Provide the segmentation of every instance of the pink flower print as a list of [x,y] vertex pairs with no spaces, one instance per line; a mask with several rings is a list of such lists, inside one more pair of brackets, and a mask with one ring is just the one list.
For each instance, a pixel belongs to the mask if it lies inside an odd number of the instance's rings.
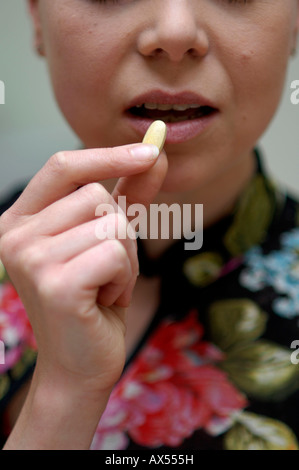
[[[197,318],[196,312],[192,311],[182,322],[164,322],[153,336],[134,362],[128,369],[112,393],[107,409],[112,408],[106,413],[109,417],[116,405],[123,411],[122,418],[115,429],[110,427],[109,432],[120,432],[127,435],[139,445],[147,447],[158,447],[164,445],[174,447],[179,445],[197,429],[204,429],[212,434],[222,432],[231,426],[231,416],[248,405],[247,400],[228,380],[226,374],[216,366],[225,358],[223,353],[212,344],[202,340],[204,331]],[[105,419],[102,419],[97,430],[98,435],[108,430]]]

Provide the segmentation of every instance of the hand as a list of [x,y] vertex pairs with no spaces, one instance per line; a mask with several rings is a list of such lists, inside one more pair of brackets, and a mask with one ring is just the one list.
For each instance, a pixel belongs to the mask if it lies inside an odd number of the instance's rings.
[[[146,146],[137,144],[118,148],[85,150],[55,154],[31,181],[19,199],[0,219],[0,256],[24,304],[33,328],[38,346],[38,367],[39,381],[51,377],[58,384],[71,377],[78,385],[87,382],[96,389],[106,391],[113,387],[122,371],[125,359],[125,349],[124,342],[126,309],[130,302],[138,271],[136,240],[129,238],[118,240],[99,240],[96,236],[96,224],[129,224],[125,216],[111,215],[96,219],[95,212],[99,204],[113,204],[117,210],[117,195],[125,195],[128,203],[139,203],[148,206],[159,190],[167,171],[167,161],[164,153],[156,160],[148,158],[139,159],[131,150]],[[112,194],[108,193],[101,184],[95,182],[110,178],[120,178]]]

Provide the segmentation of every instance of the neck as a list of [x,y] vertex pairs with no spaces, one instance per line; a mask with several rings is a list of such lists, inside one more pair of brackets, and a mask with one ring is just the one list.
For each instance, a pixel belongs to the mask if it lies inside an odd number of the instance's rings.
[[[180,193],[159,193],[154,202],[156,204],[165,204],[169,207],[172,203],[179,204],[183,211],[183,204],[202,204],[203,208],[203,228],[207,228],[231,213],[237,201],[254,174],[256,167],[256,163],[254,153],[250,152],[247,156],[239,161],[212,181],[191,191]],[[172,238],[170,233],[169,239],[147,239],[143,240],[144,249],[149,257],[154,258],[159,257],[169,246],[175,242]],[[194,229],[194,216],[191,222],[192,232]]]

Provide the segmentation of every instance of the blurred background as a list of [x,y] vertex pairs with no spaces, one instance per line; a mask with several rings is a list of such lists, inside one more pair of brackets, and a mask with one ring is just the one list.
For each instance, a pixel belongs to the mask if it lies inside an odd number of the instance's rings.
[[[31,27],[27,10],[26,0],[0,0],[0,79],[5,85],[5,104],[0,104],[0,200],[12,188],[25,183],[34,173],[40,169],[49,157],[57,151],[77,148],[80,143],[61,115],[52,95],[45,62],[35,54]],[[295,195],[299,197],[299,105],[291,104],[291,83],[295,80],[299,80],[299,49],[297,56],[291,60],[283,98],[279,111],[260,142],[260,147],[264,154],[266,166],[271,175]]]

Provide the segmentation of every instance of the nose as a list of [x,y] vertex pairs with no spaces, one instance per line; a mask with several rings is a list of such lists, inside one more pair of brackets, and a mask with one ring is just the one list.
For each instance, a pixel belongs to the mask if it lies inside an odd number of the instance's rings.
[[149,14],[148,26],[140,33],[138,43],[138,49],[141,54],[147,57],[166,57],[173,62],[180,62],[186,55],[194,57],[201,57],[205,56],[209,48],[209,42],[207,33],[197,12],[189,0],[158,0],[152,3],[151,11]]

